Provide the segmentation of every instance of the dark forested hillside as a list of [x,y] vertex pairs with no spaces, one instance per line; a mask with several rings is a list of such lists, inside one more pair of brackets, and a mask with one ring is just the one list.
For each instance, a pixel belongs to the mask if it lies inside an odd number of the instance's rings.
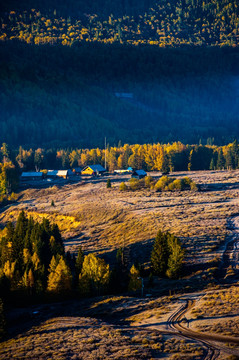
[[14,10],[20,11],[24,11],[34,9],[38,9],[43,12],[45,12],[57,10],[58,15],[65,16],[79,16],[85,13],[90,14],[97,14],[107,16],[111,14],[118,16],[122,16],[126,14],[131,15],[136,15],[141,14],[148,10],[155,2],[155,0],[117,0],[113,1],[107,0],[93,0],[89,1],[81,0],[67,0],[69,1],[61,0],[20,0],[22,1],[14,0],[9,0],[4,2],[0,3],[0,11],[4,12]]
[[17,3],[13,1],[8,6],[8,11],[2,11],[0,19],[0,39],[4,40],[16,38],[22,41],[38,45],[47,43],[69,45],[85,41],[111,43],[116,42],[127,43],[135,45],[142,44],[157,45],[161,47],[170,46],[195,45],[234,46],[238,45],[239,6],[236,0],[232,1],[224,0],[219,1],[211,0],[200,1],[196,0],[164,0],[158,1],[148,0],[138,1],[134,0],[108,1],[72,1],[67,2],[51,0],[46,2],[35,0],[30,5],[28,1]]
[[105,135],[112,146],[120,140],[125,143],[163,142],[180,141],[187,143],[206,143],[208,138],[213,138],[216,144],[228,143],[234,139],[239,130],[238,111],[239,93],[238,62],[239,58],[238,41],[239,8],[236,1],[215,1],[179,0],[175,1],[127,0],[110,2],[105,0],[87,2],[79,1],[18,1],[12,0],[0,6],[0,142],[6,142],[12,146],[45,147],[70,146],[87,147],[102,146]]
[[239,129],[238,114],[238,63],[239,53],[237,48],[210,49],[196,48],[192,52],[190,48],[180,49],[162,49],[154,47],[135,47],[119,45],[89,44],[71,47],[45,45],[37,47],[15,41],[0,44],[0,142],[6,142],[12,146],[74,146],[83,147],[102,146],[106,135],[110,144],[117,144],[119,140],[129,143],[166,142],[179,140],[185,143],[198,143],[200,139],[205,143],[208,137],[215,137],[215,143],[222,144],[233,140]]

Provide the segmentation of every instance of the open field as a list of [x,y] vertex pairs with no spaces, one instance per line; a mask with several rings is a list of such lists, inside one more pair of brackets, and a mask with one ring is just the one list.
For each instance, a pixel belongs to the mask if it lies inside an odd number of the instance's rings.
[[[186,249],[186,264],[197,264],[203,262],[215,262],[222,254],[223,244],[228,240],[231,233],[228,227],[228,219],[239,212],[239,171],[218,171],[216,172],[193,172],[185,174],[179,173],[171,175],[179,177],[189,176],[204,190],[199,192],[157,192],[146,189],[122,192],[118,190],[120,181],[130,179],[127,175],[120,179],[116,176],[112,176],[112,188],[106,190],[106,178],[84,181],[59,187],[54,185],[44,189],[30,189],[23,191],[20,201],[1,213],[0,220],[2,225],[9,220],[15,220],[20,210],[24,209],[37,220],[45,216],[57,222],[63,234],[65,241],[66,250],[76,253],[80,244],[85,252],[95,252],[106,257],[108,261],[112,261],[112,252],[123,246],[130,246],[132,261],[137,260],[144,263],[148,263],[153,240],[158,230],[169,231],[180,237]],[[158,177],[160,173],[152,173],[152,176]],[[55,206],[50,206],[53,199]]]
[[[202,191],[160,192],[145,189],[134,191],[119,192],[119,185],[122,180],[127,181],[129,176],[120,177],[112,176],[112,188],[106,189],[106,178],[100,178],[62,186],[53,185],[43,189],[32,188],[23,191],[18,202],[3,209],[0,215],[2,229],[8,220],[15,221],[18,214],[23,209],[36,220],[45,216],[58,224],[62,232],[67,252],[77,253],[78,247],[82,246],[85,253],[96,252],[112,264],[115,260],[116,251],[120,246],[130,247],[130,262],[139,261],[148,267],[153,241],[158,230],[169,231],[180,237],[186,252],[183,277],[178,280],[159,279],[154,276],[154,286],[149,288],[145,280],[146,291],[152,295],[142,298],[132,297],[127,295],[121,296],[94,298],[66,303],[34,306],[24,309],[9,309],[9,340],[3,342],[0,347],[0,359],[133,359],[235,359],[239,357],[239,349],[236,343],[232,344],[225,340],[223,344],[180,334],[169,319],[180,310],[185,301],[189,299],[193,304],[185,313],[186,322],[182,319],[182,324],[193,331],[211,335],[215,334],[239,338],[239,296],[235,262],[225,258],[226,246],[238,237],[239,192],[239,171],[175,173],[171,175],[178,177],[190,176],[200,187]],[[224,288],[225,283],[229,284],[233,278],[233,284]],[[50,206],[53,199],[55,206]],[[156,173],[151,175],[157,177]]]
[[19,359],[83,359],[95,360],[98,359],[146,359],[155,358],[176,359],[175,355],[179,353],[183,354],[184,359],[200,359],[203,353],[203,348],[199,346],[194,342],[180,339],[174,336],[163,336],[157,332],[133,328],[123,329],[119,327],[107,324],[99,320],[90,318],[74,317],[58,317],[44,322],[40,325],[23,334],[0,345],[0,359],[12,358]]
[[222,290],[216,290],[212,292],[209,292],[198,301],[192,309],[189,315],[190,319],[190,326],[195,329],[208,333],[214,333],[234,336],[239,338],[239,288],[235,286]]
[[[177,312],[184,300],[184,296],[163,297],[153,299],[124,296],[103,297],[77,301],[37,305],[26,308],[14,309],[9,313],[9,327],[10,339],[0,344],[0,359],[83,359],[162,359],[205,359],[208,351],[207,347],[201,340],[189,339],[170,327],[169,319],[172,314]],[[239,354],[239,350],[236,344],[225,344],[217,343],[218,348],[221,349],[218,359],[228,360],[237,358],[232,354]],[[194,294],[190,297],[202,296],[203,294]],[[190,319],[190,329],[192,321],[188,313],[186,318]]]

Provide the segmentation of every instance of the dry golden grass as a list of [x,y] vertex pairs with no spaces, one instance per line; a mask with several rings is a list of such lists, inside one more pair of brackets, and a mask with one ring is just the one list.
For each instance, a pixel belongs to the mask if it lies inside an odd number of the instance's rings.
[[225,319],[218,321],[211,325],[198,325],[197,327],[199,331],[203,332],[216,333],[221,334],[227,336],[239,337],[239,318],[236,319],[232,317],[232,318],[227,320]]
[[211,291],[200,299],[192,309],[190,314],[191,318],[191,326],[197,330],[201,332],[218,334],[227,336],[238,337],[239,335],[239,286],[232,286],[226,289],[220,290]]
[[[39,221],[44,216],[57,223],[63,233],[67,250],[75,252],[80,244],[85,252],[91,251],[106,255],[122,246],[131,246],[131,257],[145,263],[149,258],[153,240],[158,230],[169,231],[180,237],[187,251],[186,262],[195,264],[205,262],[212,264],[212,268],[205,271],[203,276],[210,277],[214,271],[214,260],[223,254],[217,250],[231,234],[227,227],[227,221],[230,216],[239,212],[239,196],[238,181],[239,172],[204,172],[188,174],[195,182],[204,186],[205,192],[172,192],[159,193],[148,190],[119,192],[119,182],[112,181],[112,189],[106,189],[106,178],[97,183],[89,183],[82,185],[75,184],[38,190],[30,189],[23,192],[21,200],[0,214],[0,220],[2,224],[9,220],[16,220],[18,213],[23,209]],[[161,335],[156,331],[136,328],[127,328],[109,324],[93,318],[102,318],[106,320],[121,321],[128,325],[153,318],[160,319],[161,315],[167,315],[177,304],[177,298],[141,299],[119,296],[93,301],[80,313],[90,318],[79,317],[79,312],[73,317],[54,318],[14,338],[0,344],[0,359],[126,359],[147,359],[164,357],[174,359],[198,359],[202,357],[202,349],[192,341],[182,341],[176,337]],[[239,291],[237,286],[228,289],[211,291],[196,304],[191,314],[192,318],[214,319],[214,323],[209,325],[197,322],[197,326],[208,326],[200,329],[206,331],[220,331],[226,334],[235,331],[238,335]],[[163,283],[167,280],[161,280],[157,283],[158,289]],[[198,271],[194,277],[202,276],[202,271]],[[173,176],[185,177],[185,174],[173,174]],[[170,289],[174,288],[174,283],[170,282]],[[50,206],[53,199],[56,206]],[[218,319],[218,316],[229,318]],[[210,190],[207,185],[213,186]]]
[[106,324],[98,320],[90,318],[74,317],[59,317],[43,322],[41,325],[34,327],[26,333],[0,344],[0,359],[40,359],[44,360],[55,359],[87,359],[91,360],[106,359],[127,359],[134,360],[149,359],[167,357],[171,354],[180,354],[185,355],[187,359],[200,359],[199,354],[202,354],[202,348],[198,347],[193,341],[181,341],[170,336],[162,336],[158,332],[132,328],[122,329],[116,326]]
[[[67,216],[60,214],[52,212],[44,213],[43,211],[42,213],[34,211],[27,211],[26,214],[29,218],[30,216],[36,221],[41,222],[43,218],[47,219],[51,222],[57,224],[60,230],[63,234],[70,231],[74,231],[74,229],[78,229],[81,225],[81,222],[77,221],[76,220],[74,216]],[[19,210],[12,210],[14,211],[9,211],[7,214],[7,220],[10,221],[15,221],[18,216],[20,212]]]
[[239,286],[233,286],[224,290],[219,290],[209,293],[203,297],[191,311],[194,317],[212,317],[237,315],[239,314]]
[[[40,326],[33,328],[24,335],[19,335],[17,338],[6,341],[0,345],[0,359],[58,359],[115,359],[147,359],[151,358],[151,352],[150,348],[146,347],[141,348],[140,344],[136,344],[131,340],[132,334],[126,332],[123,334],[115,327],[108,325],[96,320],[83,318],[61,317],[63,318],[54,318],[41,324]],[[140,333],[136,331],[139,335],[143,337]]]
[[[149,258],[153,240],[158,230],[169,231],[180,237],[187,251],[185,260],[190,263],[208,262],[217,256],[217,249],[231,233],[227,228],[227,218],[238,212],[238,206],[239,190],[237,186],[239,171],[232,172],[193,172],[186,174],[197,183],[204,187],[205,191],[199,192],[164,192],[160,193],[146,189],[134,191],[119,192],[119,182],[113,182],[118,177],[112,178],[112,189],[106,189],[106,179],[100,177],[99,182],[91,183],[66,185],[60,188],[54,186],[47,189],[29,189],[24,191],[18,205],[12,206],[0,215],[0,220],[2,224],[9,220],[15,220],[20,209],[24,209],[38,219],[46,215],[50,220],[56,221],[63,233],[67,250],[76,253],[80,244],[85,252],[94,251],[99,254],[107,254],[117,249],[121,246],[133,246],[132,256],[142,262],[147,262]],[[175,173],[173,177],[184,177],[185,173]],[[55,206],[50,206],[53,199]],[[227,188],[221,189],[222,184]],[[159,176],[158,172],[152,175]],[[208,189],[209,185],[214,187]]]

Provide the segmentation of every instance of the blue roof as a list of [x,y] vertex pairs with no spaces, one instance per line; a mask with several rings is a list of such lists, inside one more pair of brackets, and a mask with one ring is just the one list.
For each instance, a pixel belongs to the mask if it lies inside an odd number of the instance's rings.
[[135,173],[139,176],[145,176],[148,174],[143,170],[136,170]]
[[101,172],[106,171],[106,169],[102,167],[102,166],[98,164],[99,165],[92,165],[86,166],[92,169],[93,171],[97,172]]
[[43,175],[43,173],[41,172],[23,172],[21,175],[21,177],[42,177]]

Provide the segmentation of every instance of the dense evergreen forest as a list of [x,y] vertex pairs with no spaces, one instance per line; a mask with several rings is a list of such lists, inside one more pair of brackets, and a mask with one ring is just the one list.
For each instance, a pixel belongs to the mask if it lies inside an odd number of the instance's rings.
[[187,143],[206,143],[208,137],[214,138],[217,145],[231,142],[239,131],[238,114],[238,67],[239,53],[237,48],[205,48],[165,49],[143,46],[135,47],[122,45],[84,44],[72,47],[47,45],[41,46],[28,45],[17,41],[0,43],[0,143],[5,142],[12,146],[40,147],[103,147],[105,135],[111,145],[118,144],[119,139],[124,143],[148,143],[180,141]]
[[141,1],[129,0],[110,2],[101,0],[92,2],[70,1],[67,5],[62,2],[50,1],[45,2],[34,1],[34,5],[26,3],[24,8],[24,2],[19,5],[12,3],[8,12],[4,13],[1,18],[2,29],[1,34],[1,39],[17,38],[28,43],[40,44],[47,43],[61,43],[65,45],[71,45],[78,42],[87,41],[98,41],[108,43],[117,42],[135,44],[147,44],[163,46],[198,45],[225,45],[236,46],[238,42],[239,8],[236,0],[232,1],[224,0],[219,1],[211,0],[200,1],[196,0],[181,0],[173,1],[163,0],[159,1],[145,0]]
[[105,135],[111,147],[121,141],[125,143],[150,143],[180,141],[184,143],[206,144],[208,138],[214,138],[214,144],[221,145],[231,142],[239,131],[238,114],[238,78],[238,6],[236,1],[210,1],[184,0],[176,1],[128,0],[111,2],[102,0],[89,2],[77,1],[50,1],[18,2],[13,0],[0,6],[0,143],[5,142],[16,148],[21,145],[27,148],[102,147]]

